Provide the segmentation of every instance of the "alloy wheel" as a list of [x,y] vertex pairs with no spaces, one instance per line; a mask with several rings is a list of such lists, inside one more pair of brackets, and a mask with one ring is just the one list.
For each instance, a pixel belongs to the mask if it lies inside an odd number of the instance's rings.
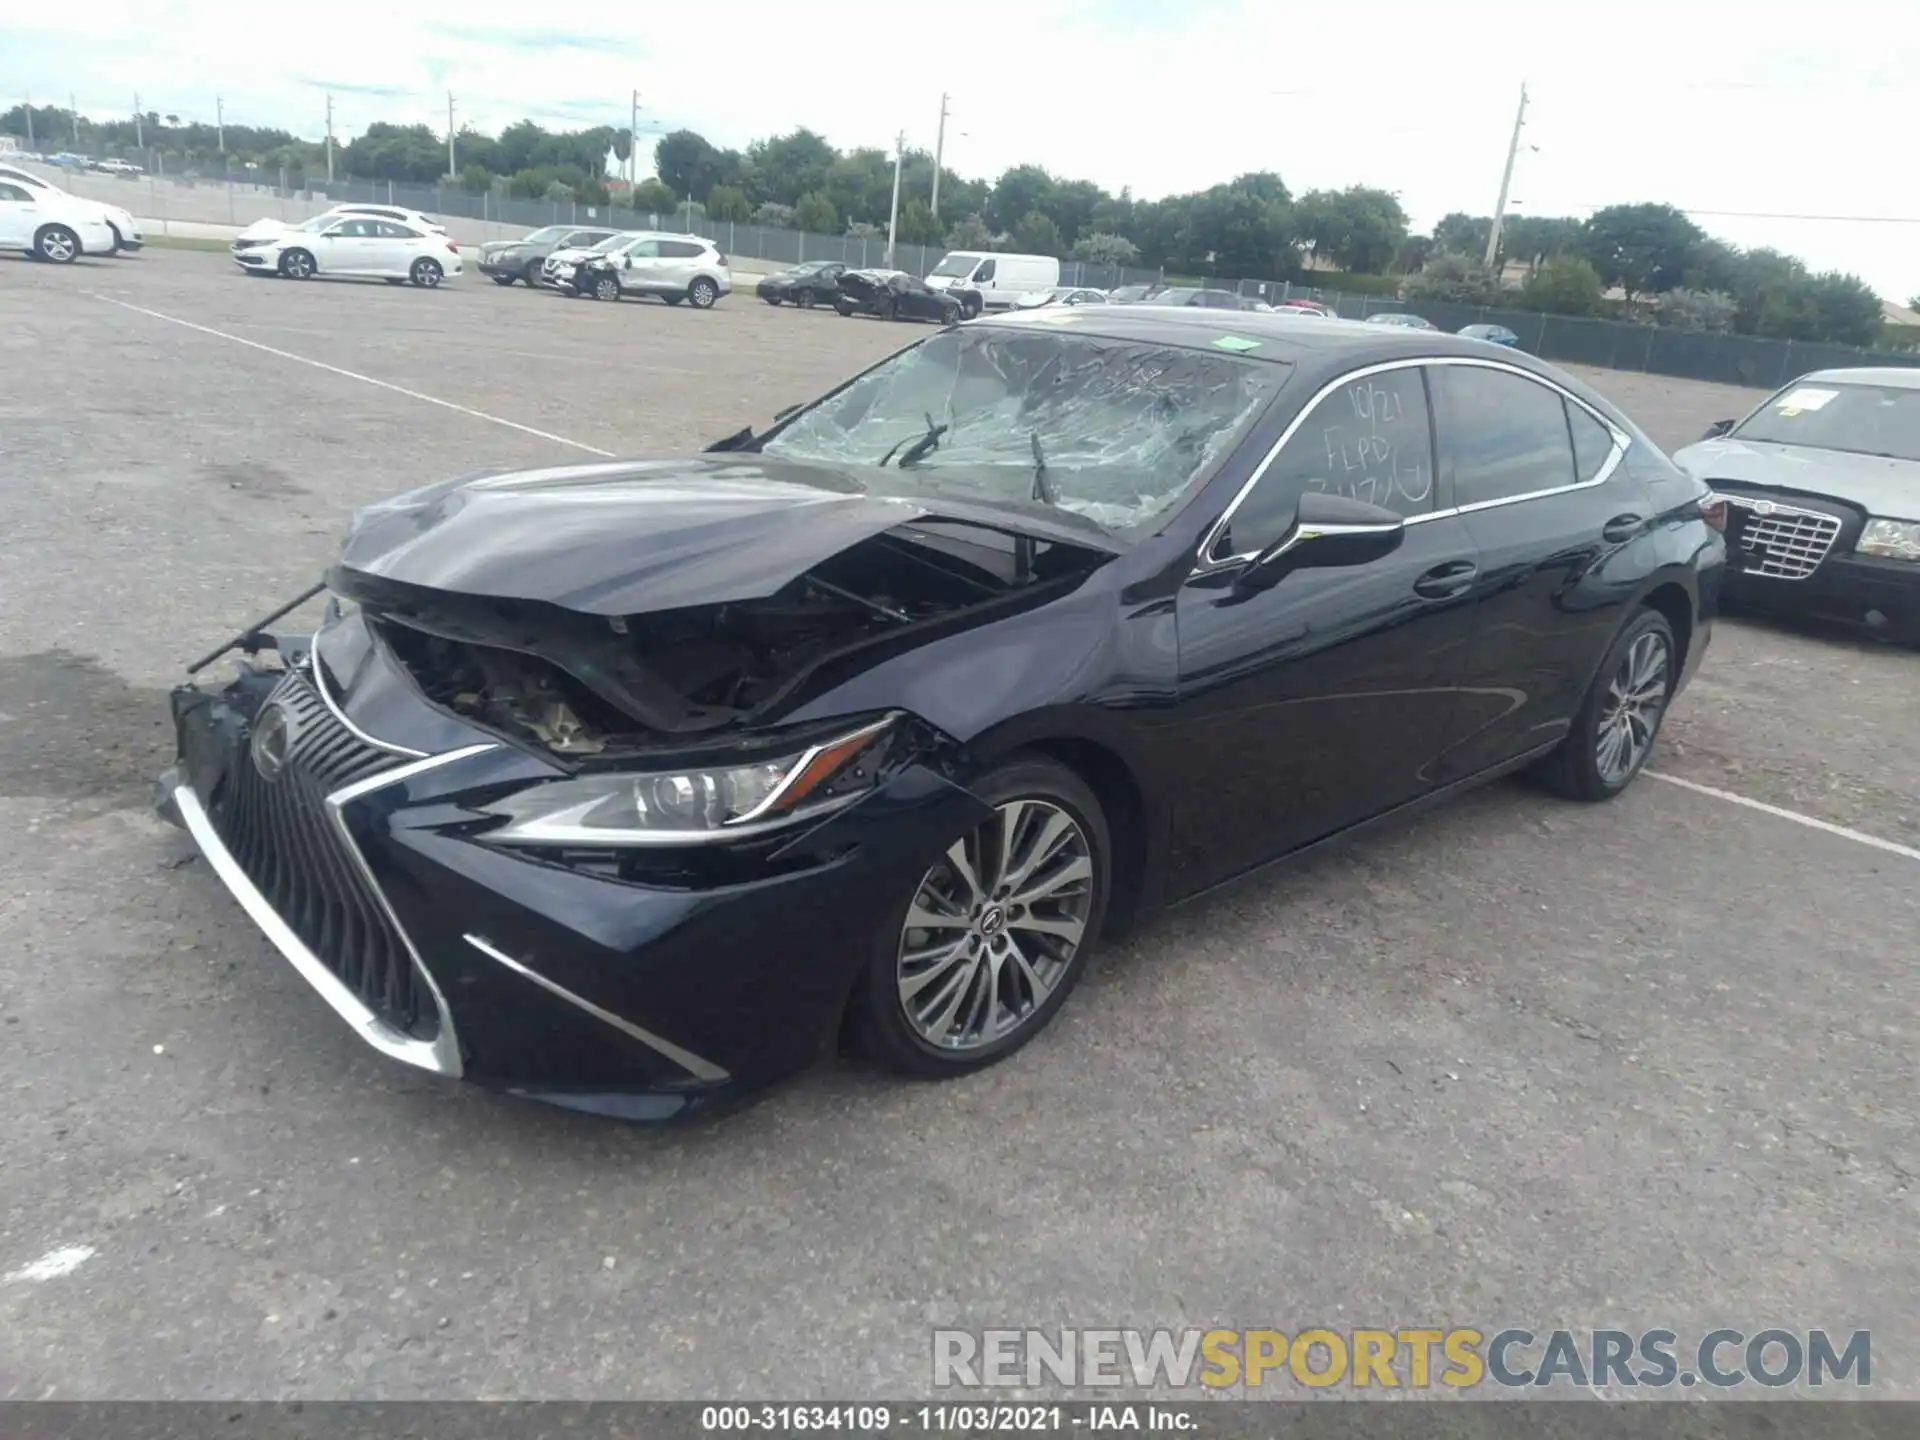
[[51,262],[61,264],[73,262],[79,252],[76,237],[63,228],[54,227],[44,232],[40,240],[39,249],[42,257]]
[[997,806],[993,819],[953,844],[921,880],[907,913],[898,950],[896,977],[900,1006],[913,1031],[927,1044],[947,1052],[969,1052],[1005,1039],[1030,1022],[1070,969],[1084,941],[1094,896],[1094,868],[1088,837],[1079,820],[1062,806],[1040,799],[1013,799]]
[[1671,664],[1671,650],[1663,634],[1651,631],[1636,638],[1625,653],[1610,682],[1597,727],[1595,762],[1601,780],[1610,787],[1619,787],[1632,777],[1649,753],[1668,699]]
[[414,284],[426,288],[438,287],[443,276],[442,268],[435,262],[429,259],[422,259],[415,262],[410,276]]
[[704,279],[697,279],[690,288],[686,298],[697,308],[710,308],[717,298],[717,289],[711,282]]
[[596,281],[594,289],[594,299],[602,301],[615,301],[620,298],[619,283],[614,277],[606,276]]
[[282,271],[292,278],[302,280],[310,278],[314,271],[314,262],[311,256],[305,251],[296,250],[284,256],[281,267]]

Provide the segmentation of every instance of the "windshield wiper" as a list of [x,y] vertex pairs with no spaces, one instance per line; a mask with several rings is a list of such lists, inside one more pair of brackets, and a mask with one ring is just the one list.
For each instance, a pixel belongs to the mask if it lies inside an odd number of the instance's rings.
[[[948,431],[950,425],[935,422],[930,412],[925,413],[928,429],[913,441],[912,445],[900,456],[899,465],[904,467],[915,463],[929,453],[938,445],[940,437]],[[903,440],[891,448],[879,463],[883,469],[907,441]]]
[[1057,508],[1058,500],[1047,477],[1047,465],[1041,440],[1037,431],[1032,431],[1030,435],[1031,448],[1035,464],[1031,498]]

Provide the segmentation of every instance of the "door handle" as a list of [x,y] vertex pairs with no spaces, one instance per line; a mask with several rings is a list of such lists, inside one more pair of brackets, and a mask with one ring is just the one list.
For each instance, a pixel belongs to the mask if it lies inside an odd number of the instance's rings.
[[1437,565],[1422,575],[1413,585],[1414,592],[1426,598],[1442,599],[1457,595],[1472,585],[1478,575],[1478,568],[1473,562],[1466,560],[1454,560]]
[[1610,543],[1622,543],[1631,539],[1638,534],[1644,523],[1642,516],[1632,513],[1626,513],[1612,518],[1602,527],[1602,537]]

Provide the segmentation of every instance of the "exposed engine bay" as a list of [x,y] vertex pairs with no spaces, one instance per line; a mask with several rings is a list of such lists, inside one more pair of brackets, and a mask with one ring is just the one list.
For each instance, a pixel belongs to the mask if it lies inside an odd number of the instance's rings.
[[725,732],[775,714],[877,662],[948,633],[1038,605],[1070,588],[1110,557],[1108,553],[959,522],[924,520],[867,539],[813,567],[765,598],[626,616],[593,616],[537,602],[457,595],[336,573],[333,587],[361,604],[375,630],[430,700],[499,732],[583,763]]

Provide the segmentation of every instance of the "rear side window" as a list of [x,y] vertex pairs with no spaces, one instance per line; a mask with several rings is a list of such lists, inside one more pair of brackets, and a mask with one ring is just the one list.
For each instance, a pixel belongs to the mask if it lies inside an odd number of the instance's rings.
[[705,253],[705,247],[701,244],[683,241],[668,240],[660,242],[659,255],[666,258],[688,258],[700,256]]
[[421,232],[393,221],[376,222],[377,233],[384,238],[394,238],[417,239],[421,238]]
[[1584,483],[1595,480],[1613,451],[1614,434],[1581,405],[1568,400],[1565,404],[1572,439],[1577,483]]
[[1558,392],[1514,372],[1473,365],[1438,365],[1430,370],[1435,388],[1435,427],[1442,469],[1452,473],[1454,503],[1462,507],[1509,499],[1574,484],[1575,465],[1566,409]]
[[1354,378],[1324,396],[1311,410],[1238,509],[1214,547],[1216,556],[1241,555],[1262,551],[1284,536],[1293,524],[1301,496],[1310,491],[1339,494],[1381,506],[1409,518],[1433,509],[1434,471],[1427,397],[1419,368],[1405,367]]
[[0,200],[24,202],[29,201],[30,197],[25,189],[19,186],[0,182]]

